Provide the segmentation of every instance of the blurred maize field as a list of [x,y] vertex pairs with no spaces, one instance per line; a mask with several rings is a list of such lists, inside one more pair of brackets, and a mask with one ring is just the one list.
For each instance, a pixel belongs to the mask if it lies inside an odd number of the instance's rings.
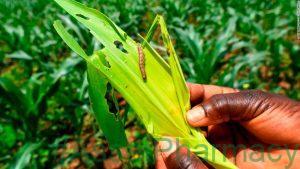
[[[108,145],[91,112],[87,90],[88,83],[86,77],[86,64],[74,53],[64,43],[53,28],[53,22],[58,19],[62,20],[68,29],[72,31],[89,54],[101,47],[100,43],[86,30],[51,0],[0,0],[0,143],[0,168],[32,169],[49,168],[120,168],[123,162],[118,159],[118,153],[109,149]],[[278,0],[263,1],[257,0],[229,0],[225,1],[197,0],[160,0],[156,1],[142,0],[80,0],[86,5],[99,10],[108,16],[134,39],[138,39],[138,34],[145,35],[157,13],[161,14],[165,19],[182,66],[186,79],[190,82],[220,85],[242,89],[259,89],[285,95],[294,99],[300,100],[300,42],[297,38],[297,12],[296,1]],[[134,114],[129,113],[125,128],[129,142],[125,155],[133,168],[153,168],[155,163],[154,150],[154,140],[146,134],[144,127]],[[156,39],[152,44],[162,55],[166,52],[161,41]],[[122,111],[131,111],[129,107]]]

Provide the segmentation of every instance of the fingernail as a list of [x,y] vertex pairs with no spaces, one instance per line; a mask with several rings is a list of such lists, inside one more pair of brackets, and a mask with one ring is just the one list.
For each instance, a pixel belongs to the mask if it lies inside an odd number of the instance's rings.
[[205,116],[205,112],[202,106],[199,106],[195,107],[187,112],[187,120],[190,122],[197,122],[204,118]]

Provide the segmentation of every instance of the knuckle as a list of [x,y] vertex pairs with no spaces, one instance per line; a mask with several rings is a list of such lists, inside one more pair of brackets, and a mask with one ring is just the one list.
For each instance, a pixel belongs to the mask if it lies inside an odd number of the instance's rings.
[[228,102],[228,98],[227,94],[219,94],[212,96],[203,106],[203,107],[208,117],[215,119],[228,119],[227,115],[228,117],[229,115],[225,112],[230,112],[228,111],[230,107]]
[[212,95],[210,103],[215,107],[213,108],[217,108],[218,109],[226,107],[226,106],[228,103],[227,98],[225,94],[218,94],[213,96]]
[[270,107],[270,94],[265,92],[261,90],[245,90],[240,93],[240,97],[242,101],[243,104],[239,112],[241,119],[247,120],[252,119],[264,112]]
[[268,93],[265,92],[261,90],[253,89],[255,90],[246,90],[241,92],[241,93],[246,95],[248,98],[249,99],[253,99],[251,98],[256,99],[264,98],[268,96]]

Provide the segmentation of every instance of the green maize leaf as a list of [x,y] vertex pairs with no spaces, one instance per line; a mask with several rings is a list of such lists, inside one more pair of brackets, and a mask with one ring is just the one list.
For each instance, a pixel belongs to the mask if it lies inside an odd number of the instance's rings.
[[[145,126],[148,132],[157,139],[168,137],[172,137],[178,139],[180,143],[187,146],[200,157],[206,160],[212,165],[217,168],[237,168],[233,164],[226,159],[220,152],[208,143],[203,135],[195,129],[191,128],[186,122],[185,117],[185,112],[190,108],[189,99],[189,93],[176,55],[164,22],[159,15],[150,30],[148,35],[142,43],[142,48],[145,59],[145,71],[147,75],[147,80],[143,80],[139,66],[138,43],[129,37],[107,17],[98,11],[87,7],[73,0],[54,0],[63,8],[85,26],[89,29],[93,36],[103,44],[104,48],[100,51],[95,52],[92,58],[88,57],[75,40],[64,29],[60,22],[55,22],[54,26],[63,39],[74,51],[85,59],[89,65],[95,68],[101,75],[105,76],[108,81],[115,89],[119,91],[137,114]],[[154,30],[159,24],[161,27],[163,40],[169,52],[168,65],[161,57],[147,42],[150,38]],[[116,42],[122,45],[123,51],[116,46]],[[99,57],[99,59],[94,59],[94,57]],[[100,119],[100,124],[104,119]]]
[[54,26],[59,35],[64,39],[65,43],[67,43],[68,46],[79,55],[86,60],[88,60],[88,56],[87,55],[84,51],[79,45],[76,41],[64,28],[60,21],[55,21],[54,24]]
[[25,168],[29,165],[33,155],[36,150],[41,147],[42,143],[43,142],[34,143],[28,142],[19,149],[10,167],[10,169],[21,169]]
[[[163,16],[157,15],[151,27],[147,36],[147,41],[149,41],[149,38],[152,37],[152,33],[157,26],[156,21],[161,27],[163,41],[167,49],[169,56],[169,63],[171,71],[173,82],[176,89],[176,91],[179,103],[181,108],[185,109],[182,109],[182,113],[186,113],[185,112],[190,109],[189,94],[189,92],[184,79],[183,73],[180,67],[179,61],[175,51],[172,42],[171,44],[171,39],[167,30],[166,25],[162,17]],[[184,114],[183,115],[185,118]]]
[[[34,104],[35,105],[31,107],[30,111],[31,111],[37,115],[38,115],[37,109],[38,109],[47,98],[48,95],[48,97],[53,93],[52,91],[59,82],[61,78],[67,74],[79,63],[80,59],[78,59],[75,57],[70,57],[63,62],[60,67],[51,74],[45,76],[45,81],[44,81],[40,84],[35,86],[36,89],[37,87],[38,93],[35,99],[33,96]],[[39,79],[30,79],[29,84],[35,82],[32,82]],[[32,94],[32,89],[30,90],[29,88],[29,90]]]
[[95,117],[97,121],[109,143],[111,149],[116,149],[127,145],[127,141],[123,124],[120,118],[115,116],[113,113],[109,112],[109,109],[105,97],[107,86],[108,81],[102,74],[102,73],[94,67],[92,63],[96,64],[105,63],[104,55],[100,51],[96,53],[90,58],[89,58],[84,51],[72,36],[65,30],[60,21],[55,21],[54,26],[59,34],[70,47],[74,51],[87,61],[87,73],[89,85],[88,89],[91,103]]
[[[117,116],[110,112],[105,97],[107,86],[108,81],[107,80],[95,67],[88,63],[87,66],[87,72],[89,85],[88,89],[92,107],[97,121],[103,132],[108,141],[111,148],[118,148],[123,147],[127,145],[127,139],[125,133],[125,131],[122,120]],[[93,55],[93,59],[91,60],[99,60],[98,56],[102,54],[100,52],[99,55]]]
[[4,97],[6,98],[17,108],[18,112],[23,112],[21,113],[27,114],[29,111],[31,107],[33,107],[34,104],[31,99],[30,99],[23,93],[21,89],[17,86],[9,79],[4,77],[0,77],[0,94]]

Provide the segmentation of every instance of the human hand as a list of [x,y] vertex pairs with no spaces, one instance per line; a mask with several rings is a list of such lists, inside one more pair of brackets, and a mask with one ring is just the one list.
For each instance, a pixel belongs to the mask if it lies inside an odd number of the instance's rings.
[[[192,84],[188,84],[190,91],[192,105],[196,105],[187,113],[187,119],[190,124],[195,127],[206,127],[207,131],[207,139],[229,159],[240,168],[296,168],[299,161],[300,163],[300,154],[298,150],[300,147],[300,103],[279,95],[272,94],[256,90],[239,91],[234,89],[209,85]],[[183,153],[175,160],[170,160],[173,152],[163,153],[158,161],[157,168],[165,168],[171,165],[175,168],[199,168],[207,167],[197,158],[189,158]],[[160,160],[164,160],[162,163]]]

